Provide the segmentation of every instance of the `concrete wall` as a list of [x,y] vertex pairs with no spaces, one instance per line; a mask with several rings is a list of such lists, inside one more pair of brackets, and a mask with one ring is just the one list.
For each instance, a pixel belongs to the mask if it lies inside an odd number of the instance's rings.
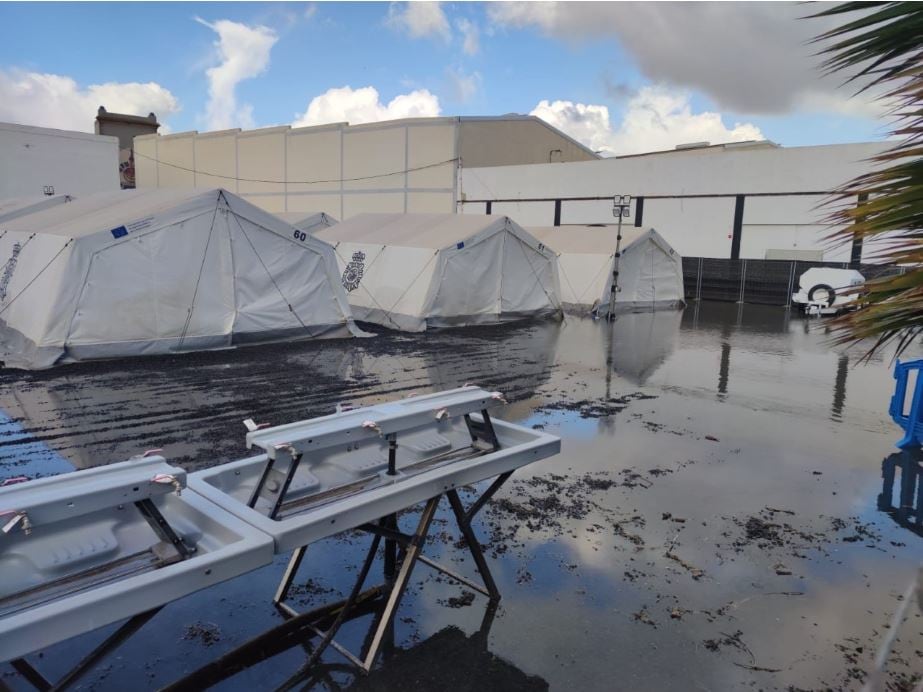
[[[618,193],[644,197],[642,224],[656,228],[683,256],[730,257],[736,196],[745,196],[739,257],[764,259],[768,250],[806,250],[821,254],[826,261],[849,261],[850,247],[831,248],[824,238],[829,230],[822,222],[827,210],[819,207],[828,197],[801,193],[826,193],[868,169],[867,159],[887,146],[882,143],[855,144],[784,148],[764,145],[715,147],[563,164],[463,168],[459,206],[462,213],[486,213],[486,200],[541,200],[537,201],[492,201],[491,212],[509,215],[523,225],[551,225],[554,221],[556,199],[561,199],[560,224],[613,223],[611,196]],[[606,197],[602,200],[566,201],[574,197]],[[866,246],[862,256],[869,262],[874,249]],[[631,222],[637,209],[633,202]]]
[[194,132],[136,137],[135,144],[137,187],[172,186],[223,187],[272,212],[324,212],[343,219],[364,212],[454,212],[456,196],[457,120],[453,118],[426,118],[353,126],[344,123],[304,128],[277,127],[250,131],[233,130],[201,134]]
[[135,168],[138,187],[186,185],[228,188],[271,212],[325,212],[342,219],[364,212],[455,212],[457,195],[457,172],[459,165],[492,166],[502,164],[595,159],[593,153],[533,116],[508,116],[500,118],[418,118],[351,126],[345,123],[293,129],[288,126],[249,131],[232,130],[209,133],[184,132],[165,136],[149,135],[135,138]]
[[43,187],[52,186],[57,194],[82,195],[119,189],[119,146],[117,137],[100,136],[85,133],[0,123],[0,199],[6,198],[43,195]]
[[463,167],[486,167],[508,165],[512,162],[519,164],[539,164],[598,160],[597,156],[580,144],[538,118],[529,117],[487,118],[462,118],[459,127],[459,149]]

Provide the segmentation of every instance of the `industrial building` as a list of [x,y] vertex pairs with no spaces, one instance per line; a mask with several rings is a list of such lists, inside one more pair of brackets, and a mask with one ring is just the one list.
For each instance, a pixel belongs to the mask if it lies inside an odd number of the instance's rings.
[[532,165],[463,168],[459,204],[461,213],[509,215],[525,226],[613,223],[612,198],[615,194],[633,196],[631,222],[637,227],[655,227],[683,257],[853,262],[871,259],[871,248],[830,247],[825,238],[830,229],[824,223],[830,193],[852,178],[869,170],[868,160],[886,147],[886,142],[797,147],[782,147],[766,140],[709,146],[705,144],[667,151],[548,166]]
[[[604,159],[534,116],[508,116],[415,118],[357,125],[341,123],[302,128],[277,127],[246,131],[136,135],[134,139],[134,164],[137,187],[223,187],[268,211],[300,218],[323,212],[343,220],[361,213],[448,213],[508,215],[523,226],[564,226],[612,223],[612,195],[633,195],[630,223],[639,228],[654,227],[679,254],[688,258],[860,263],[874,261],[874,247],[829,246],[824,223],[830,192],[870,167],[868,160],[888,145],[881,142],[785,148],[768,141],[687,145],[666,151]],[[112,137],[0,123],[0,199],[55,192],[76,195],[119,189],[121,145]],[[100,113],[106,122],[151,130],[159,126],[150,116],[129,123],[123,115]]]
[[272,212],[325,212],[343,220],[361,213],[426,213],[503,214],[526,226],[558,226],[612,223],[612,195],[629,194],[634,197],[631,221],[638,227],[655,227],[680,255],[688,257],[857,262],[871,258],[870,248],[828,247],[824,238],[829,229],[823,224],[830,192],[869,167],[868,159],[887,146],[881,142],[785,148],[769,141],[683,145],[674,150],[600,159],[595,153],[535,117],[512,115],[490,118],[420,118],[356,125],[341,123],[304,128],[277,127],[256,130],[140,136],[135,141],[138,186],[222,186]]
[[466,168],[597,160],[595,153],[534,116],[509,115],[498,117],[451,117],[406,119],[358,125],[339,123],[304,128],[276,127],[248,131],[232,130],[205,133],[189,132],[135,137],[135,159],[137,187],[193,186],[198,187],[223,187],[272,212],[325,212],[343,220],[361,213],[455,213],[460,190],[459,170]]
[[119,174],[119,141],[116,137],[6,123],[0,123],[0,200],[58,194],[83,195],[120,189]]

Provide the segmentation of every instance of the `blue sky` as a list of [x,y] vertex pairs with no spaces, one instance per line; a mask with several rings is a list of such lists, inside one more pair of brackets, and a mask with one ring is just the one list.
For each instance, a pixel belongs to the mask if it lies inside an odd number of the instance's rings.
[[0,6],[0,120],[71,129],[91,130],[96,106],[144,114],[153,109],[171,131],[318,123],[327,120],[361,121],[408,115],[484,115],[534,112],[594,148],[610,153],[633,153],[701,139],[720,141],[765,137],[789,146],[869,140],[884,135],[875,104],[853,100],[832,79],[821,79],[806,39],[825,26],[797,18],[805,7],[786,3],[621,4],[543,3],[174,3],[5,3]]

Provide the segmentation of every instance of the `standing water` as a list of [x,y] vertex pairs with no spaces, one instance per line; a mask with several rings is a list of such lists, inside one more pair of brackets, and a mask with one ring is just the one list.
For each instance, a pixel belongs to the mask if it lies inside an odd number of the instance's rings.
[[[820,689],[860,688],[901,596],[923,558],[923,530],[896,510],[901,468],[915,467],[915,459],[895,453],[899,431],[886,414],[891,390],[890,353],[860,364],[861,349],[832,348],[821,321],[804,319],[778,308],[702,303],[678,312],[624,315],[611,324],[582,319],[412,335],[387,333],[374,339],[273,345],[230,351],[67,366],[39,373],[4,372],[0,377],[0,478],[44,475],[119,461],[154,447],[190,471],[244,456],[242,419],[278,424],[329,413],[339,401],[362,405],[472,383],[504,392],[510,403],[496,415],[562,436],[562,453],[518,472],[481,515],[478,528],[504,599],[494,614],[484,601],[421,565],[397,617],[394,645],[371,676],[360,679],[331,649],[307,683],[319,688],[428,689]],[[84,680],[92,688],[119,690],[139,682],[147,688],[169,684],[282,621],[269,600],[286,561],[282,555],[273,565],[169,605]],[[296,590],[295,605],[303,609],[345,596],[369,538],[353,532],[309,547]],[[263,689],[280,685],[297,673],[309,655],[306,643],[217,683],[218,689]],[[912,609],[888,664],[892,688],[909,690],[922,671],[923,619]],[[37,662],[48,676],[60,675],[115,628],[110,627],[52,647]],[[443,506],[427,554],[469,574],[472,566],[456,548]],[[370,622],[366,618],[344,626],[343,643],[358,650]],[[17,687],[23,683],[4,665],[0,680]]]

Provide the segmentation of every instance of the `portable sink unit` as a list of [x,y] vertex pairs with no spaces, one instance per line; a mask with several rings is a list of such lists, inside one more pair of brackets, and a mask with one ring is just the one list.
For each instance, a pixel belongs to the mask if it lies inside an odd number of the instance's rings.
[[[501,396],[473,386],[357,409],[301,422],[249,432],[246,445],[264,450],[265,454],[189,474],[189,487],[276,539],[276,552],[285,552],[413,506],[449,490],[497,476],[559,452],[560,439],[531,429],[490,419],[483,412],[503,402]],[[496,434],[496,448],[490,437]]]
[[186,472],[166,463],[162,457],[148,457],[0,488],[0,661],[13,660],[71,637],[153,609],[207,587],[270,563],[274,554],[271,538],[192,492],[184,492]]
[[[273,600],[288,615],[298,614],[284,602],[309,544],[353,528],[372,535],[371,545],[349,598],[300,617],[321,640],[312,652],[308,668],[329,644],[363,670],[370,670],[417,562],[422,562],[495,601],[501,597],[471,524],[474,517],[516,469],[560,452],[560,439],[543,432],[491,419],[487,410],[504,402],[502,396],[476,387],[466,387],[338,413],[306,421],[264,429],[248,420],[247,446],[263,450],[259,455],[187,475],[161,458],[149,457],[0,488],[0,661],[8,660],[29,679],[42,678],[23,656],[71,637],[126,618],[131,618],[57,684],[69,685],[168,602],[271,563],[274,554],[293,552]],[[481,579],[481,584],[452,571],[422,553],[438,504],[445,498]],[[360,659],[332,639],[340,626],[371,594],[384,599],[382,614]],[[361,591],[382,539],[384,543],[386,584]],[[401,532],[398,513],[423,503],[413,532]],[[456,488],[493,479],[466,508]],[[333,611],[340,614],[325,630],[317,629]],[[186,683],[199,690],[197,672]]]

